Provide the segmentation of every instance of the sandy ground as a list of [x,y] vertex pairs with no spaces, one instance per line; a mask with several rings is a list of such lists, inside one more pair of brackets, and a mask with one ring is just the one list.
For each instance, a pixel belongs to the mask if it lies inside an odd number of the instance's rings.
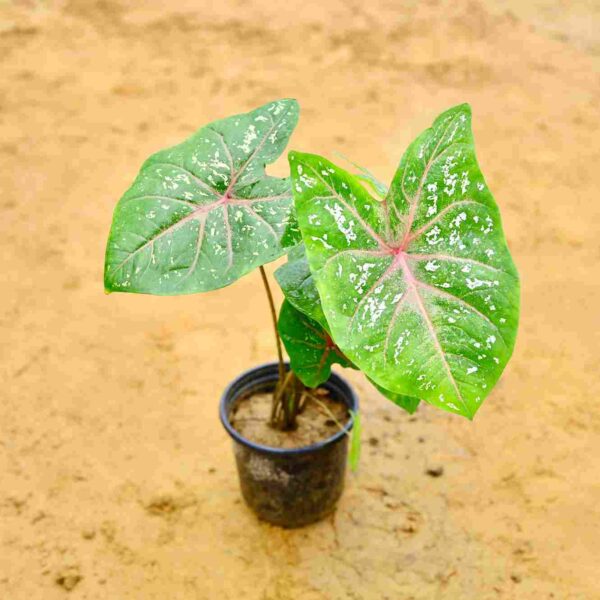
[[[2,264],[0,307],[0,598],[4,600],[111,599],[161,600],[514,599],[600,599],[600,454],[599,369],[600,323],[598,162],[600,158],[599,13],[597,2],[363,1],[246,2],[152,1],[4,2],[0,2],[0,253]],[[103,251],[114,205],[147,154],[183,138],[207,121],[284,96],[298,97],[304,111],[292,147],[332,155],[337,149],[389,181],[405,145],[443,109],[462,100],[472,102],[480,162],[503,212],[508,239],[522,276],[522,322],[515,357],[474,423],[425,407],[412,419],[349,374],[361,393],[365,448],[360,473],[351,477],[335,518],[299,531],[282,531],[257,522],[240,501],[230,444],[217,419],[217,400],[225,384],[241,370],[274,357],[267,306],[256,273],[226,289],[201,296],[170,298],[102,294]],[[425,470],[443,466],[443,475],[433,479]]]

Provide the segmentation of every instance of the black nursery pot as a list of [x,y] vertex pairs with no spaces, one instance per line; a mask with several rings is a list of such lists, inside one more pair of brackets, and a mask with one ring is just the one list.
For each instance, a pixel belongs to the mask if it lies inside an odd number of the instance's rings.
[[[301,448],[285,449],[264,446],[248,440],[233,428],[229,419],[230,413],[238,398],[249,393],[273,390],[278,378],[278,363],[269,363],[247,371],[234,380],[223,393],[220,403],[220,419],[232,439],[242,493],[247,504],[262,520],[286,528],[300,527],[318,521],[332,512],[343,490],[348,450],[348,432],[352,426],[351,420],[333,436],[319,443]],[[332,374],[328,381],[321,385],[329,391],[331,397],[344,403],[350,409],[356,411],[358,407],[358,399],[349,384],[337,374]]]

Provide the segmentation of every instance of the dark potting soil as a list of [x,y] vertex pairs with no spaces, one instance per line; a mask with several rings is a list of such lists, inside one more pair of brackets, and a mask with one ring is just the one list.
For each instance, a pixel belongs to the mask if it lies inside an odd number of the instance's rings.
[[240,398],[234,407],[230,415],[231,424],[242,436],[251,441],[266,446],[278,448],[297,448],[314,444],[325,440],[336,434],[340,429],[340,425],[345,425],[350,417],[347,407],[343,403],[334,400],[328,396],[325,390],[319,390],[319,403],[311,399],[307,401],[302,411],[297,418],[297,428],[292,431],[282,431],[272,428],[269,424],[272,400],[272,392],[262,392]]

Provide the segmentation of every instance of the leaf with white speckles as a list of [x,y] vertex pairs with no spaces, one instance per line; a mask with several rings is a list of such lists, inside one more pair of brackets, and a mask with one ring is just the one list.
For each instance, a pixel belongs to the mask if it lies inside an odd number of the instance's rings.
[[[300,244],[289,252],[287,262],[276,270],[275,276],[289,304],[309,318],[313,329],[318,329],[321,337],[331,337],[330,330],[321,305],[320,297],[307,261],[304,245]],[[380,393],[412,414],[416,409],[419,403],[419,399],[390,392],[370,379],[370,383],[376,387]],[[292,364],[297,366],[302,360],[296,347],[287,342],[286,347],[292,360]],[[346,367],[356,368],[345,356]],[[288,325],[294,315],[290,311]],[[313,357],[310,362],[315,362]],[[341,352],[338,347],[337,352]]]
[[298,240],[289,179],[266,176],[265,166],[278,158],[283,151],[298,119],[298,106],[295,100],[280,100],[265,105],[251,112],[234,116],[211,123],[177,146],[156,153],[145,162],[137,178],[117,205],[107,246],[105,266],[105,286],[106,290],[164,295],[178,295],[212,290],[228,285],[255,268],[276,259],[285,253],[285,244],[294,245]]
[[499,211],[477,164],[470,124],[471,114],[468,105],[460,105],[445,112],[407,148],[385,200],[375,200],[357,178],[319,156],[297,153],[289,154],[296,209],[309,263],[332,336],[347,357],[379,385],[394,393],[416,397],[449,411],[471,418],[500,376],[512,352],[517,331],[519,307],[519,279],[504,239]]

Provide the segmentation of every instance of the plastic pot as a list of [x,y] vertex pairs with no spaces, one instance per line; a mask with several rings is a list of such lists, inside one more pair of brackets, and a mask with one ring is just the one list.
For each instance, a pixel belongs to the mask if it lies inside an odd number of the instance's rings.
[[[247,504],[262,520],[286,528],[300,527],[318,521],[332,512],[343,490],[347,459],[348,443],[347,433],[352,427],[351,421],[329,438],[313,445],[290,449],[277,448],[260,445],[245,438],[231,426],[229,417],[232,409],[239,398],[253,392],[262,392],[274,389],[278,376],[278,363],[269,363],[249,370],[237,377],[226,389],[221,398],[220,407],[220,417],[224,427],[232,438],[242,494]],[[354,391],[346,381],[336,374],[332,374],[328,381],[321,386],[328,390],[332,398],[340,401],[355,412],[358,408],[358,400]]]

